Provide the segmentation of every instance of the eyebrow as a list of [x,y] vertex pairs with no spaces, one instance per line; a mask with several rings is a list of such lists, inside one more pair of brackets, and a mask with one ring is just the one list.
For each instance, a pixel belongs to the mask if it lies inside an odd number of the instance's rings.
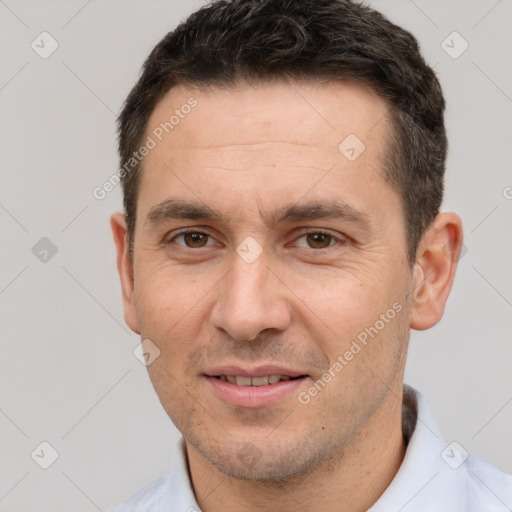
[[[369,215],[365,212],[356,209],[341,199],[331,200],[316,200],[301,204],[293,203],[286,204],[275,209],[263,220],[269,228],[281,223],[322,219],[336,219],[359,224],[369,229],[371,223]],[[149,211],[146,222],[152,225],[157,225],[173,219],[206,220],[229,224],[230,220],[219,210],[201,203],[188,201],[176,198],[169,198],[154,206]]]

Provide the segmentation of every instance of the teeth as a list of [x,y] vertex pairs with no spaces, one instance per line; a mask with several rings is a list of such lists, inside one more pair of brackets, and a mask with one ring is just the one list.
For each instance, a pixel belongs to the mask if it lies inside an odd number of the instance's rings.
[[280,381],[286,381],[290,380],[290,376],[272,375],[268,376],[256,377],[239,376],[221,375],[219,377],[221,381],[227,382],[241,386],[253,386],[258,387],[276,383]]
[[269,377],[263,376],[265,377],[262,377],[252,378],[252,385],[255,386],[261,386],[268,385],[269,383]]
[[236,376],[236,384],[239,386],[250,386],[251,384],[251,380],[253,380],[249,377],[241,376]]

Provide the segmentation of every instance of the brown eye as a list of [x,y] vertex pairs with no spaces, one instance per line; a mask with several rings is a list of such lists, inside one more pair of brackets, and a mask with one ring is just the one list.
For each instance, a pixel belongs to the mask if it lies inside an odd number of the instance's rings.
[[322,249],[327,247],[330,245],[332,238],[331,236],[325,233],[310,233],[306,235],[305,234],[307,242],[311,248],[318,249]]
[[[177,243],[178,245],[190,248],[201,248],[206,246],[210,237],[209,235],[201,232],[189,231],[191,232],[183,232],[177,235],[171,240]],[[175,241],[182,238],[184,243],[180,243]]]
[[194,248],[201,247],[205,246],[207,242],[208,237],[209,236],[201,233],[187,233],[185,234],[184,235],[184,239],[187,246]]

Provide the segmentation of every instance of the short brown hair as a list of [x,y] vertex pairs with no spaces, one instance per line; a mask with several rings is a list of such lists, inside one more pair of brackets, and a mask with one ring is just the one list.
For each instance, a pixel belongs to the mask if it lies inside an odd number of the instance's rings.
[[[350,81],[370,86],[387,102],[392,128],[384,164],[385,177],[401,197],[405,218],[409,263],[414,264],[419,241],[439,211],[442,200],[447,142],[444,124],[444,100],[440,85],[433,71],[422,58],[416,39],[407,31],[395,25],[377,11],[350,0],[218,0],[196,11],[160,41],[146,60],[140,77],[128,96],[118,119],[121,168],[126,169],[126,164],[142,143],[149,118],[160,99],[175,85],[196,86],[229,86],[241,82],[252,83],[275,80],[316,81]],[[129,171],[121,174],[131,256],[136,218],[137,197],[142,167],[140,162]]]

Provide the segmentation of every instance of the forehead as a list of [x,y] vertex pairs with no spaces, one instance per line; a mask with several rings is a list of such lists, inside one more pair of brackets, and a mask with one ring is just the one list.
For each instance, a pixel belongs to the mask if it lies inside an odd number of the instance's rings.
[[169,194],[199,199],[214,207],[229,207],[230,200],[229,190],[235,188],[263,204],[272,191],[286,195],[290,201],[298,200],[315,181],[322,181],[308,197],[334,195],[339,185],[357,202],[357,189],[363,192],[362,187],[389,187],[383,176],[381,163],[389,127],[387,106],[383,99],[366,87],[348,83],[301,84],[292,82],[248,85],[227,88],[189,89],[179,86],[172,88],[157,105],[149,120],[145,136],[154,139],[155,146],[144,159],[139,192],[147,201],[146,215],[151,206],[166,199]]
[[171,89],[156,106],[148,122],[148,133],[168,121],[176,110],[190,110],[184,107],[192,98],[198,103],[188,115],[181,114],[179,121],[169,132],[161,135],[175,148],[228,146],[232,144],[251,144],[264,138],[314,147],[322,147],[338,151],[338,145],[345,136],[351,133],[378,149],[375,145],[387,127],[386,117],[388,109],[384,100],[367,86],[343,82],[313,83],[309,84],[272,82],[255,85],[240,84],[234,87],[193,89],[177,86]]

